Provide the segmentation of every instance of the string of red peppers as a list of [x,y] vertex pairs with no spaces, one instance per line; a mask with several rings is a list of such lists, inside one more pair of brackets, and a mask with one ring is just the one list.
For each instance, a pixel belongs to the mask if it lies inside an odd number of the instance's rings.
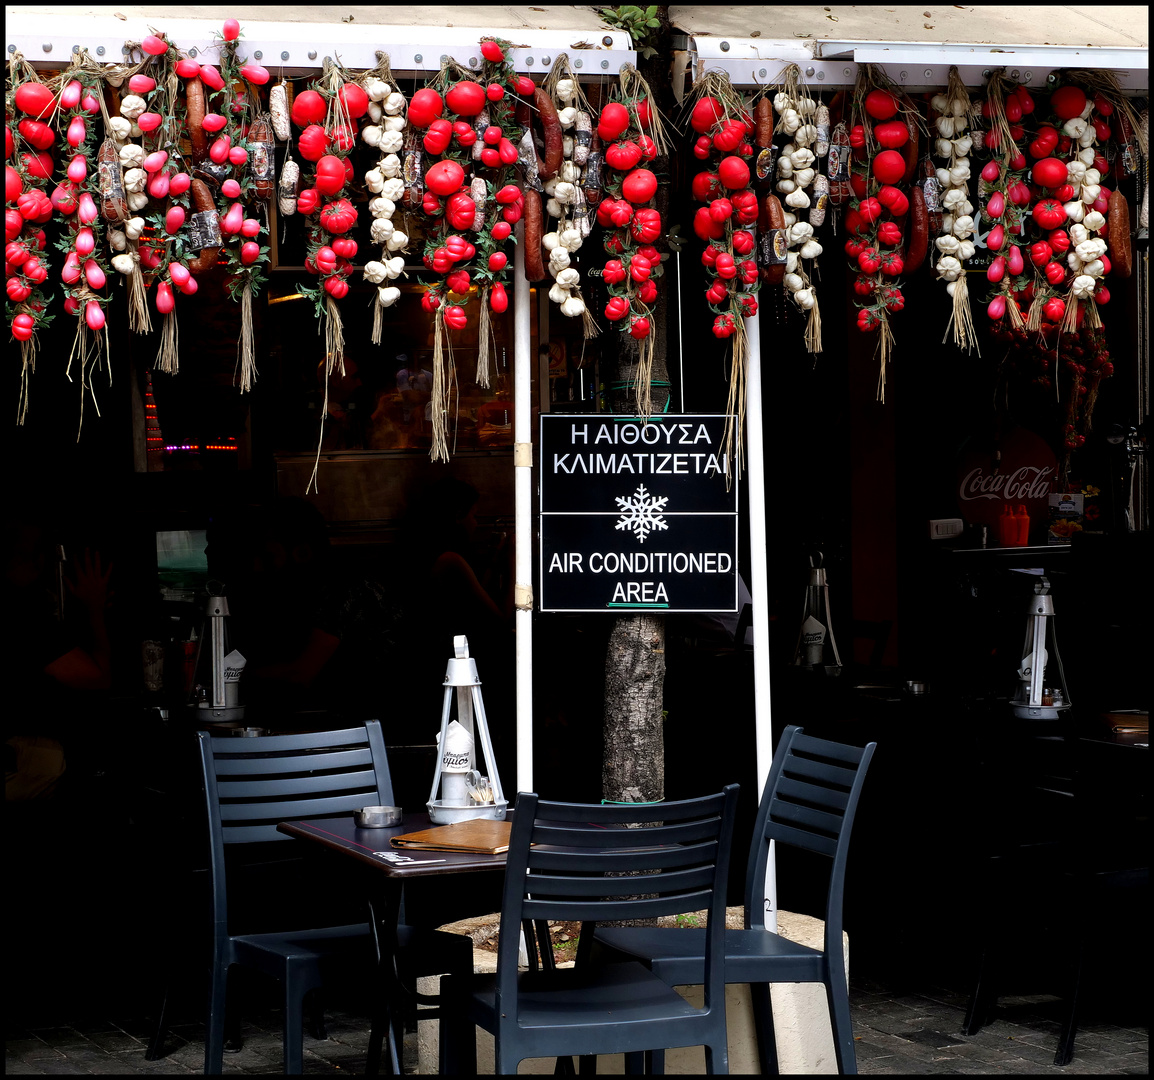
[[[68,183],[67,195],[58,209],[66,219],[66,228],[56,245],[65,257],[60,276],[65,287],[64,311],[78,318],[77,337],[74,352],[79,354],[82,400],[88,382],[85,371],[90,357],[87,330],[96,335],[96,360],[100,351],[100,331],[106,328],[105,306],[111,298],[100,291],[106,288],[108,268],[105,257],[103,221],[99,212],[100,184],[96,158],[98,129],[88,123],[85,102],[91,105],[102,89],[90,74],[75,79],[66,71],[59,97],[58,123],[63,129],[60,141],[61,161],[68,160],[61,186]],[[65,212],[69,203],[73,210]]]
[[22,423],[28,407],[28,380],[35,363],[37,331],[47,326],[53,317],[46,312],[50,296],[43,287],[48,277],[44,224],[52,217],[53,203],[46,192],[55,166],[50,151],[56,137],[48,121],[52,119],[57,106],[56,96],[36,75],[33,69],[20,57],[10,57],[5,112],[10,119],[19,116],[14,133],[11,121],[6,125],[6,316],[13,337],[21,346],[23,368],[18,420]]

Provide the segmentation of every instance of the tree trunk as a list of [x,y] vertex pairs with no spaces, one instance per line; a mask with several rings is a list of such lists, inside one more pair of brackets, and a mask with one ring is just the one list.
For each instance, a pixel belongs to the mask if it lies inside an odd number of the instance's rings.
[[[603,799],[612,802],[654,802],[664,798],[663,684],[665,671],[665,623],[662,615],[642,614],[618,617],[611,632],[606,659],[604,720]],[[661,278],[653,319],[652,414],[661,415],[671,394],[666,359],[668,289],[676,287],[672,273]],[[609,400],[614,413],[638,414],[637,381],[638,343],[627,334],[611,332],[616,344],[616,369]],[[672,34],[667,7],[660,7],[657,12],[662,25],[656,39],[657,55],[650,61],[639,60],[638,69],[645,78],[658,107],[667,118],[674,113],[668,71]],[[669,157],[658,157],[650,166],[659,179],[656,203],[665,233],[669,225]],[[664,253],[667,249],[664,237],[655,246]],[[607,353],[615,348],[607,342]]]

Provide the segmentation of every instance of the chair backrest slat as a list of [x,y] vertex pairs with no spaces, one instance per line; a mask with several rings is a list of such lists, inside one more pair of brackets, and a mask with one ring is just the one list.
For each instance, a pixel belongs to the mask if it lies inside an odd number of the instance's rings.
[[776,790],[777,797],[795,802],[804,802],[842,814],[848,802],[848,791],[841,789],[826,788],[809,782],[799,780],[783,775],[779,780]]
[[530,851],[528,865],[532,872],[554,870],[572,873],[627,873],[633,871],[672,869],[682,866],[691,866],[716,858],[716,841],[710,840],[704,843],[694,843],[682,845],[668,845],[657,848],[626,848],[600,852],[577,849],[552,849],[535,845]]
[[657,918],[665,916],[708,910],[713,898],[712,889],[682,895],[675,903],[666,898],[642,896],[619,901],[600,901],[583,904],[571,901],[562,902],[545,899],[525,899],[523,909],[525,918],[535,920],[559,921],[608,922]]
[[349,748],[336,743],[332,749],[317,748],[301,754],[271,754],[254,757],[221,756],[217,759],[216,772],[219,777],[247,776],[252,777],[284,775],[301,773],[306,774],[372,766],[373,758],[367,746]]
[[689,890],[710,886],[716,854],[715,848],[708,863],[704,865],[661,873],[623,874],[594,874],[589,876],[532,874],[528,879],[526,889],[536,898],[548,896],[581,898],[588,897],[618,897],[654,893],[671,896]]
[[219,798],[223,801],[245,799],[274,799],[279,802],[284,802],[298,796],[326,793],[338,794],[357,791],[364,792],[374,790],[377,784],[376,773],[370,762],[369,767],[350,772],[332,774],[296,776],[281,776],[256,780],[249,779],[238,781],[218,779],[217,787]]
[[713,821],[707,818],[685,822],[665,822],[640,828],[615,826],[611,828],[603,826],[578,828],[573,824],[559,824],[552,822],[540,822],[536,834],[535,846],[555,846],[565,848],[592,847],[599,850],[606,848],[644,848],[658,845],[687,844],[715,835]]
[[815,842],[823,833],[834,839],[841,828],[844,819],[842,815],[832,814],[809,806],[780,799],[775,796],[770,806],[770,821],[767,827],[767,835],[772,836],[773,829],[780,824],[812,831],[815,835]]
[[795,778],[803,779],[833,787],[846,788],[852,785],[855,769],[794,755],[790,755],[785,767],[785,775]]

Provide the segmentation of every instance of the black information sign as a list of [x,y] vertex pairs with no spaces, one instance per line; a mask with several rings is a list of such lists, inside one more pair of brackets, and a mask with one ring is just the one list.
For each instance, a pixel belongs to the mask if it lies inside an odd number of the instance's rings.
[[665,613],[730,612],[738,609],[738,528],[736,484],[727,484],[728,465],[723,444],[726,415],[603,416],[542,414],[541,419],[540,610],[574,612],[649,610]]

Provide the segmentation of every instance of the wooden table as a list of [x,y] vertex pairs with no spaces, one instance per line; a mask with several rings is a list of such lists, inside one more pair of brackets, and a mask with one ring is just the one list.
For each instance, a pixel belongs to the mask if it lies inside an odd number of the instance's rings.
[[[358,869],[370,909],[380,973],[383,1008],[374,1019],[374,1032],[365,1069],[369,1076],[378,1072],[381,1040],[376,1024],[383,1019],[390,1027],[389,1047],[393,1074],[402,1073],[399,1050],[403,1036],[403,1016],[416,1004],[431,1003],[417,995],[415,1001],[401,979],[396,962],[398,931],[403,912],[403,888],[406,882],[431,877],[444,877],[448,886],[451,875],[472,874],[488,871],[503,871],[507,856],[436,851],[391,849],[390,837],[430,827],[428,814],[405,814],[400,825],[390,828],[358,828],[351,815],[333,819],[289,821],[278,823],[278,831],[310,844]],[[378,853],[393,853],[410,856],[411,862],[393,863]]]

